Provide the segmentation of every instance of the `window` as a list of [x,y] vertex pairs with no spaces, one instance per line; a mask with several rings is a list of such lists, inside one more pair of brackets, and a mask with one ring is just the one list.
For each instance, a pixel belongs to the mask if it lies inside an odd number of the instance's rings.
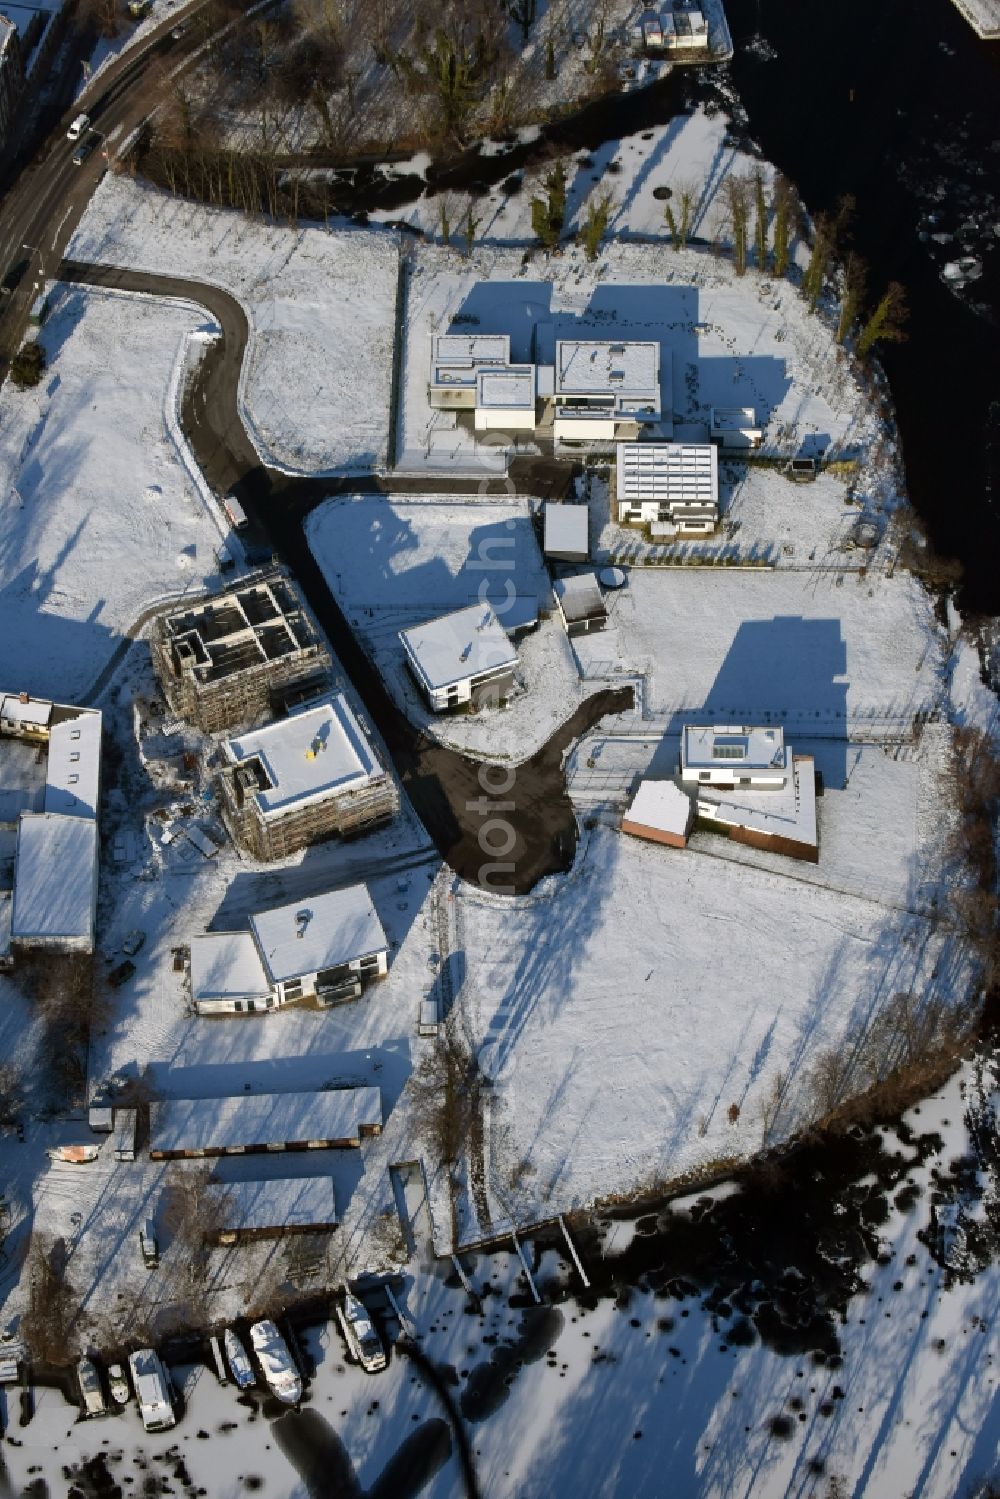
[[703,771],[699,771],[698,775],[700,781],[709,781],[711,772],[704,770]]
[[74,751],[70,753],[70,762],[73,763],[79,762],[80,756],[79,751]]
[[71,740],[79,740],[81,736],[80,729],[73,729],[70,734]]
[[748,751],[748,744],[745,737],[730,736],[732,737],[719,737],[713,742],[712,753],[713,759],[730,761],[745,759]]
[[288,1000],[301,997],[302,991],[302,980],[300,976],[289,980],[283,985],[283,990],[284,998]]

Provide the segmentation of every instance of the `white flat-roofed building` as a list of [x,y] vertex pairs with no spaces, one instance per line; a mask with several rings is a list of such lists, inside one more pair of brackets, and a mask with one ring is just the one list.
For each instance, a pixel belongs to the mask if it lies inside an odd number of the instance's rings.
[[585,562],[589,555],[589,507],[584,504],[555,503],[547,502],[543,508],[543,552],[546,557],[569,562]]
[[686,847],[688,835],[694,818],[694,809],[691,798],[675,781],[643,779],[640,783],[621,825],[622,831],[647,840],[678,848]]
[[382,1098],[378,1087],[363,1087],[280,1094],[243,1094],[228,1098],[168,1099],[150,1104],[150,1158],[160,1160],[281,1151],[287,1149],[359,1148],[362,1139],[382,1133]]
[[762,444],[763,430],[757,422],[755,409],[750,407],[712,407],[710,414],[710,435],[713,442],[717,442],[725,451],[749,451],[758,448]]
[[642,425],[659,421],[661,413],[660,350],[658,342],[582,341],[558,340],[555,347],[553,436],[557,442],[616,441],[634,439]]
[[359,997],[366,983],[387,974],[389,945],[367,888],[363,884],[321,894],[253,915],[247,932],[211,933],[193,938],[191,945],[191,995],[196,1011],[204,1015],[267,1012],[306,998],[316,998],[321,1004],[331,1005]]
[[775,788],[784,786],[791,776],[791,759],[781,727],[725,726],[704,726],[688,725],[683,728],[681,739],[680,774],[683,781],[706,785]]
[[52,723],[49,734],[44,811],[86,817],[97,819],[100,791],[102,718],[99,712],[84,711],[73,717]]
[[510,338],[508,334],[450,333],[433,336],[430,374],[428,390],[430,407],[441,409],[474,409],[477,403],[477,376],[482,367],[510,367]]
[[594,572],[555,579],[553,586],[553,591],[560,617],[568,636],[573,637],[605,629],[607,621],[607,609],[604,596]]
[[697,816],[702,823],[714,825],[734,840],[761,849],[813,862],[818,862],[818,839],[815,766],[812,756],[794,755],[787,749],[787,775],[781,783],[772,784],[751,783],[749,787],[740,779],[732,789],[700,784],[696,793]]
[[222,742],[225,766],[220,776],[223,814],[236,842],[262,860],[279,858],[330,834],[358,833],[390,819],[398,811],[398,791],[343,693],[333,693],[261,728]]
[[716,529],[719,516],[718,449],[712,444],[634,442],[619,444],[616,457],[616,494],[617,516],[620,524],[647,524],[672,527],[681,536],[710,535]]
[[20,949],[93,952],[97,900],[98,838],[96,819],[42,812],[21,815],[18,825],[10,941]]
[[483,366],[477,369],[475,394],[475,430],[534,431],[536,424],[536,371],[534,365]]
[[215,1226],[212,1237],[222,1245],[299,1233],[331,1231],[338,1226],[333,1179],[329,1176],[271,1177],[264,1180],[211,1183],[206,1190],[212,1203]]
[[484,603],[469,606],[400,632],[400,639],[414,677],[433,711],[440,712],[470,704],[478,706],[487,698],[500,700],[512,690],[518,656],[491,605]]

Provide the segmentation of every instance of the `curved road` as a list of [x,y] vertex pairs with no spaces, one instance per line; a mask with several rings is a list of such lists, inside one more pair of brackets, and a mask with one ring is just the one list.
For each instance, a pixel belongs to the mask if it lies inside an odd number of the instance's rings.
[[252,520],[267,536],[274,550],[296,576],[370,716],[385,741],[409,797],[444,860],[465,879],[504,894],[525,893],[547,874],[569,868],[576,847],[577,827],[562,768],[563,755],[579,735],[604,714],[631,706],[632,690],[603,691],[588,699],[536,754],[512,771],[476,760],[441,745],[417,729],[393,701],[337,605],[306,542],[303,521],[311,508],[334,493],[387,488],[377,480],[294,479],[264,467],[244,428],[238,410],[238,383],[248,340],[247,318],[237,299],[220,288],[183,279],[75,262],[63,262],[58,273],[66,281],[187,300],[203,306],[218,323],[223,335],[213,343],[186,398],[183,425],[199,465],[216,490],[236,488]]

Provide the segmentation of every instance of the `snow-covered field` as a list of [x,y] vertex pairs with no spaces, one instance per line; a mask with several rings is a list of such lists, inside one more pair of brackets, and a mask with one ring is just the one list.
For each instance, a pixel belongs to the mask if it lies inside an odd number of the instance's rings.
[[[408,716],[441,742],[500,759],[524,760],[531,755],[577,707],[585,692],[568,640],[555,612],[550,583],[534,532],[529,501],[357,496],[328,502],[310,515],[307,525],[310,544],[327,581]],[[408,670],[397,632],[476,602],[482,594],[503,608],[515,593],[551,615],[518,639],[518,690],[507,706],[470,716],[431,714]]]
[[296,230],[173,199],[122,175],[106,175],[68,249],[71,257],[220,285],[237,297],[247,314],[252,334],[241,381],[241,411],[264,462],[293,472],[326,473],[375,469],[385,462],[398,258],[396,237],[390,233],[342,228]]
[[218,517],[191,472],[176,417],[177,385],[191,338],[206,336],[205,316],[195,307],[60,285],[41,335],[50,367],[35,391],[17,391],[8,381],[0,395],[0,601],[3,621],[0,676],[6,684],[73,701],[85,694],[127,632],[151,604],[201,587],[218,574],[214,555],[222,536]]

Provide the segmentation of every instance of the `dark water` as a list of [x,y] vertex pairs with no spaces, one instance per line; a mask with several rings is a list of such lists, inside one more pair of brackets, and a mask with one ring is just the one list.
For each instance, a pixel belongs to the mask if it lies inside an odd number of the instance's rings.
[[[796,0],[725,0],[736,51],[730,74],[749,116],[749,130],[764,154],[795,182],[811,212],[832,208],[843,192],[856,196],[855,246],[868,262],[873,291],[894,279],[905,284],[911,309],[907,343],[883,347],[882,355],[897,409],[910,496],[939,551],[958,556],[967,568],[962,603],[970,610],[1000,614],[1000,209],[1000,44],[980,41],[949,0],[839,0],[835,5]],[[983,275],[956,295],[940,278],[944,263],[970,252],[982,261]],[[763,37],[775,56],[762,60],[768,49],[751,45],[755,34]],[[952,236],[943,244],[933,234]]]

